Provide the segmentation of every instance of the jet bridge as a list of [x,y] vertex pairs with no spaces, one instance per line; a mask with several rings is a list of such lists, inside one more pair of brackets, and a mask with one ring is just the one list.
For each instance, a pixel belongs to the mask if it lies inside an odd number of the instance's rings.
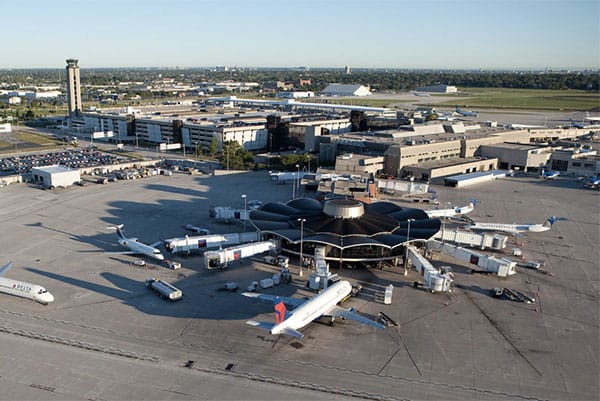
[[228,248],[204,252],[204,264],[207,269],[225,269],[229,263],[262,253],[270,251],[275,251],[278,247],[277,241],[271,240],[245,244]]
[[442,252],[458,260],[476,265],[485,271],[497,274],[500,277],[505,277],[516,274],[516,262],[503,258],[498,258],[480,253],[447,243],[442,243],[432,239],[427,242],[428,249]]
[[409,245],[407,250],[409,258],[413,265],[423,278],[425,283],[423,287],[432,292],[451,292],[451,286],[454,280],[451,272],[445,272],[443,273],[439,271],[423,256],[419,253],[417,248]]
[[442,241],[442,243],[447,242],[451,242],[457,245],[465,245],[471,247],[485,249],[502,250],[506,248],[508,239],[508,236],[492,233],[478,233],[466,230],[452,229],[442,229],[431,238]]
[[186,236],[182,238],[176,238],[166,239],[164,242],[165,248],[172,254],[183,253],[202,252],[208,249],[213,248],[230,245],[236,245],[242,243],[255,242],[260,240],[260,232],[243,232],[241,233],[237,233],[217,234],[197,236]]

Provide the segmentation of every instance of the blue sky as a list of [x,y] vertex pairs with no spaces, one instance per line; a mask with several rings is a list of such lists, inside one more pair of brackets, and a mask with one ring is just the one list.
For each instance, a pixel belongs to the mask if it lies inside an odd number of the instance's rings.
[[82,68],[101,67],[143,67],[147,66],[184,67],[226,65],[248,66],[375,67],[406,68],[520,68],[600,68],[600,1],[504,0],[443,1],[425,0],[332,0],[328,1],[306,0],[73,0],[0,0],[3,37],[0,68],[63,67],[65,58],[78,58]]

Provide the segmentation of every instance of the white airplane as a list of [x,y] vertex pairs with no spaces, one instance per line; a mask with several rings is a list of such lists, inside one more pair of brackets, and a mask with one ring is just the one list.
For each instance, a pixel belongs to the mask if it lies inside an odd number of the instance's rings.
[[600,116],[590,116],[588,111],[587,113],[586,111],[586,115],[585,120],[595,122],[600,122]]
[[521,235],[522,232],[542,232],[550,230],[552,225],[559,219],[552,215],[544,224],[514,224],[492,223],[484,223],[476,222],[473,224],[465,227],[476,231],[495,231],[506,232],[515,235]]
[[449,209],[437,209],[425,211],[430,218],[437,218],[444,217],[448,218],[466,214],[474,210],[475,207],[478,202],[475,198],[471,198],[470,202],[468,205],[461,207],[457,207]]
[[457,106],[456,105],[455,112],[458,114],[462,116],[466,116],[477,117],[478,115],[478,113],[473,111],[463,110],[462,110]]
[[[248,292],[243,293],[244,296],[266,300],[273,301],[274,305],[276,321],[275,324],[253,320],[247,321],[247,324],[267,330],[274,335],[283,334],[302,339],[305,336],[298,330],[304,327],[313,321],[324,316],[330,316],[332,320],[337,317],[356,321],[363,324],[367,324],[382,329],[386,326],[362,316],[355,312],[353,308],[347,309],[342,308],[336,305],[343,301],[351,294],[352,288],[351,284],[344,280],[335,283],[319,294],[307,300],[302,299],[276,296],[272,295]],[[286,309],[285,304],[291,305],[295,308],[289,313]]]
[[43,287],[39,285],[15,280],[5,278],[1,277],[7,271],[11,268],[13,264],[12,262],[8,262],[7,264],[0,268],[0,291],[4,293],[30,299],[42,304],[46,305],[54,301],[54,296]]
[[107,228],[111,229],[115,229],[119,240],[119,244],[126,247],[130,249],[130,251],[118,252],[111,252],[109,253],[128,254],[142,254],[162,261],[164,258],[159,249],[154,248],[160,244],[160,241],[149,245],[139,242],[137,238],[126,238],[121,229],[125,226],[121,223],[120,225],[108,227]]
[[512,129],[529,129],[542,128],[546,128],[545,126],[539,125],[535,125],[517,124],[509,124],[509,127]]
[[437,120],[444,121],[454,121],[455,119],[452,114],[451,112],[437,112],[438,117]]

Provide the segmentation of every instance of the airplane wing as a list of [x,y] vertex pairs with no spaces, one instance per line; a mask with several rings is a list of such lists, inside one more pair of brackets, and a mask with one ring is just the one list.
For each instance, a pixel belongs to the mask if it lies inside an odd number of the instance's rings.
[[324,315],[329,315],[333,317],[337,317],[350,320],[353,320],[362,324],[365,324],[382,329],[386,328],[384,325],[377,322],[373,320],[367,318],[355,312],[353,308],[347,309],[342,308],[338,306],[335,306]]
[[258,321],[254,320],[250,320],[246,322],[249,325],[263,329],[269,331],[275,326],[273,323],[263,322]]
[[296,298],[286,297],[267,294],[256,293],[252,292],[245,292],[241,295],[252,298],[257,298],[259,299],[273,302],[277,298],[285,304],[290,306],[297,307],[304,303],[306,300]]
[[13,266],[13,262],[8,262],[8,263],[1,267],[0,270],[0,276],[1,276],[5,273]]
[[[254,320],[250,320],[245,323],[252,326],[260,328],[264,330],[271,331],[276,325],[272,323],[262,322]],[[300,339],[304,338],[304,334],[298,331],[291,328],[286,328],[280,333]]]

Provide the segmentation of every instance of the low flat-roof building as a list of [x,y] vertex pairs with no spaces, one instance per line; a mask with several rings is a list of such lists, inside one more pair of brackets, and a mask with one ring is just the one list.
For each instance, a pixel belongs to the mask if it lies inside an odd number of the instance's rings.
[[430,161],[403,167],[402,173],[404,177],[413,177],[425,181],[429,181],[434,179],[451,175],[481,172],[498,169],[498,158],[492,158],[485,159],[477,158],[454,158],[452,159]]
[[31,169],[32,178],[34,182],[41,185],[45,188],[56,188],[61,187],[66,188],[81,180],[79,169],[72,169],[58,165],[52,165],[54,166],[39,167],[35,167]]
[[597,152],[592,150],[572,149],[566,149],[562,150],[554,150],[548,163],[550,169],[560,171],[569,175],[588,176],[600,176],[600,158],[597,154]]
[[444,178],[444,185],[453,187],[460,188],[476,184],[492,181],[498,178],[502,178],[508,175],[513,174],[508,170],[491,170],[493,171],[481,172],[475,172],[453,176],[448,177]]
[[478,154],[486,158],[498,158],[498,168],[503,169],[511,169],[525,171],[537,171],[545,166],[550,158],[552,153],[552,148],[548,146],[542,146],[533,144],[511,143],[502,143],[491,145],[482,145],[479,149]]
[[368,176],[371,174],[376,174],[383,170],[383,156],[377,156],[354,154],[342,154],[336,158],[335,168],[335,172],[339,174],[354,174],[364,176]]

